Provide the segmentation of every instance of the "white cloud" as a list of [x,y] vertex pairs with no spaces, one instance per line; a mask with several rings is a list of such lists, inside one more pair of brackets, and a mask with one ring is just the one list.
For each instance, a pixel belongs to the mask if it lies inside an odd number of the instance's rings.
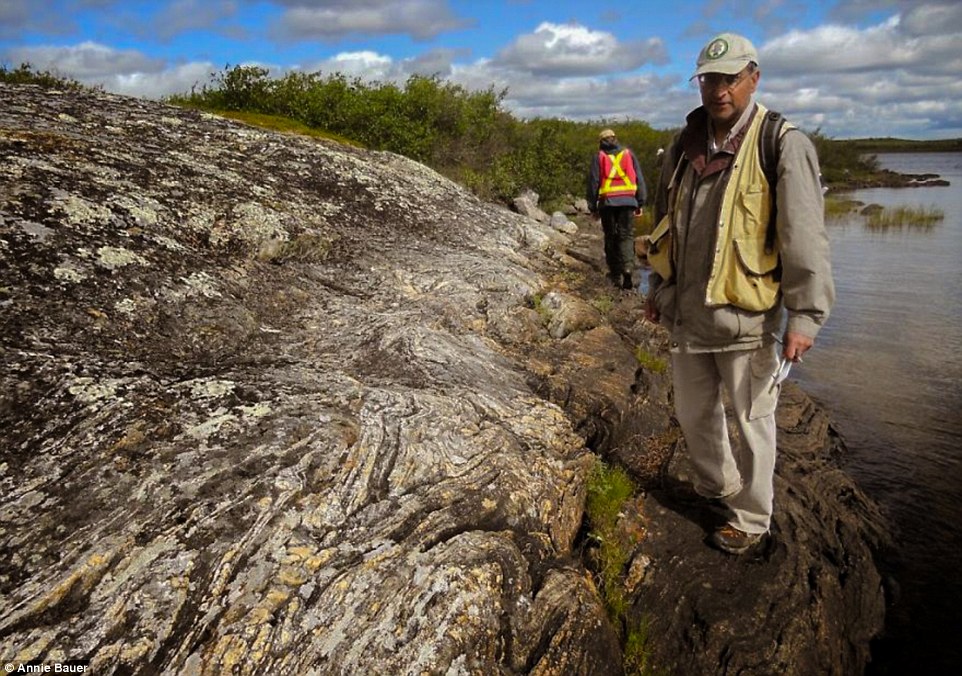
[[164,69],[164,60],[152,59],[135,50],[118,50],[93,42],[85,42],[78,45],[61,47],[60,46],[18,47],[7,49],[3,57],[17,63],[27,62],[39,70],[50,70],[76,79],[82,82],[98,82],[102,79],[116,75],[130,75],[136,73],[158,73]]
[[849,136],[923,136],[938,129],[957,129],[962,110],[962,85],[958,76],[962,68],[962,6],[915,2],[902,13],[865,28],[837,25],[825,25],[806,31],[795,30],[770,41],[759,49],[763,75],[759,98],[783,112],[803,127],[824,126],[830,135],[842,138]]
[[276,38],[282,40],[335,40],[354,35],[378,35],[399,34],[408,35],[419,40],[429,39],[447,31],[460,29],[469,25],[467,21],[457,18],[450,9],[446,0],[317,0],[313,2],[282,2],[290,7],[274,25],[271,31]]
[[555,76],[598,74],[631,71],[647,63],[665,63],[666,51],[660,39],[654,38],[644,42],[620,43],[612,33],[592,30],[578,24],[558,24],[543,21],[532,33],[520,36],[493,59],[495,66]]
[[158,99],[174,94],[188,93],[194,86],[199,87],[211,82],[211,75],[220,69],[209,62],[192,62],[153,73],[138,72],[113,76],[104,81],[105,89],[120,94]]
[[150,58],[137,51],[129,50],[117,50],[92,42],[86,42],[78,45],[63,47],[24,47],[7,50],[3,57],[17,63],[28,62],[37,70],[46,70],[92,86],[102,86],[105,90],[115,93],[153,98],[160,98],[171,94],[188,92],[193,86],[207,84],[218,69],[211,62],[195,62],[182,64],[171,67],[164,60]]
[[460,53],[456,50],[438,49],[429,51],[412,58],[395,61],[392,57],[368,50],[339,53],[330,58],[304,65],[298,69],[309,72],[320,72],[325,75],[339,73],[348,77],[357,77],[367,81],[380,81],[402,83],[412,75],[439,76],[446,79],[451,74],[453,60]]

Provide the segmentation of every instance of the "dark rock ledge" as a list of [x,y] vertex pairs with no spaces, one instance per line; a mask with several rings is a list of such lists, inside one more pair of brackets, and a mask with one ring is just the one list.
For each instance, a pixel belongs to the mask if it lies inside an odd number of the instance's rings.
[[833,461],[834,440],[823,416],[803,395],[783,409],[783,442],[776,535],[757,555],[735,560],[703,547],[698,517],[674,499],[683,451],[668,413],[667,377],[636,366],[634,348],[661,350],[662,335],[638,320],[638,298],[602,290],[596,231],[571,235],[482,202],[434,173],[403,158],[257,130],[199,113],[95,92],[54,92],[0,85],[0,620],[0,656],[10,661],[90,659],[95,673],[245,673],[616,674],[621,670],[617,638],[578,555],[586,474],[595,450],[630,466],[648,490],[638,507],[649,528],[632,564],[635,618],[649,621],[653,663],[676,673],[852,673],[866,660],[868,640],[881,626],[882,598],[871,552],[883,539],[869,504]]

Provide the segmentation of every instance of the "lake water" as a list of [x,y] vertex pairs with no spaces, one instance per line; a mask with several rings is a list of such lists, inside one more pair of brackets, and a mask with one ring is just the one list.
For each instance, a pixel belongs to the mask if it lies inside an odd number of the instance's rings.
[[936,173],[952,183],[947,187],[860,190],[847,195],[868,204],[935,208],[944,212],[944,220],[929,228],[905,227],[881,231],[869,229],[860,215],[828,223],[837,293],[836,307],[813,349],[793,374],[807,391],[829,408],[849,451],[844,464],[864,490],[883,507],[895,532],[899,556],[894,569],[900,588],[900,601],[888,611],[887,638],[878,645],[870,674],[962,674],[962,410],[962,153],[879,154],[882,166],[904,173]]

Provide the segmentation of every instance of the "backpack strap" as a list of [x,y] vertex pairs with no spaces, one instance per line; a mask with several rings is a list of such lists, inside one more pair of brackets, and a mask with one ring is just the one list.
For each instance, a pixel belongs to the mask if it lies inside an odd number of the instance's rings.
[[787,122],[780,112],[770,110],[765,113],[759,134],[759,150],[762,169],[768,183],[771,197],[771,204],[770,219],[766,230],[765,251],[773,252],[777,233],[776,229],[777,207],[777,172],[781,140],[785,133],[796,127]]

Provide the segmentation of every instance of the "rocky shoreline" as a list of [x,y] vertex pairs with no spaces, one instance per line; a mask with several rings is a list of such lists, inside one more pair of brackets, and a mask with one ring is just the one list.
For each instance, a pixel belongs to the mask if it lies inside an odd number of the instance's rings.
[[949,186],[950,182],[935,174],[930,173],[916,174],[903,174],[889,170],[883,169],[869,177],[855,179],[836,181],[829,185],[830,192],[847,192],[855,190],[873,188],[907,188],[941,186]]
[[587,475],[598,456],[629,469],[642,491],[622,516],[636,543],[624,579],[632,622],[648,626],[650,666],[668,673],[857,673],[869,657],[869,642],[882,628],[885,598],[874,558],[887,541],[876,509],[837,465],[842,446],[823,411],[792,386],[779,409],[780,443],[775,534],[757,553],[733,559],[704,545],[700,512],[685,499],[684,443],[671,416],[669,374],[653,365],[666,351],[664,332],[642,320],[640,295],[609,288],[602,272],[599,228],[579,218],[541,222],[480,201],[434,172],[403,158],[259,130],[204,114],[93,91],[60,92],[0,84],[0,430],[0,486],[0,654],[10,661],[87,659],[96,673],[281,673],[618,674],[623,668],[618,639],[589,571],[590,547],[581,536]]

